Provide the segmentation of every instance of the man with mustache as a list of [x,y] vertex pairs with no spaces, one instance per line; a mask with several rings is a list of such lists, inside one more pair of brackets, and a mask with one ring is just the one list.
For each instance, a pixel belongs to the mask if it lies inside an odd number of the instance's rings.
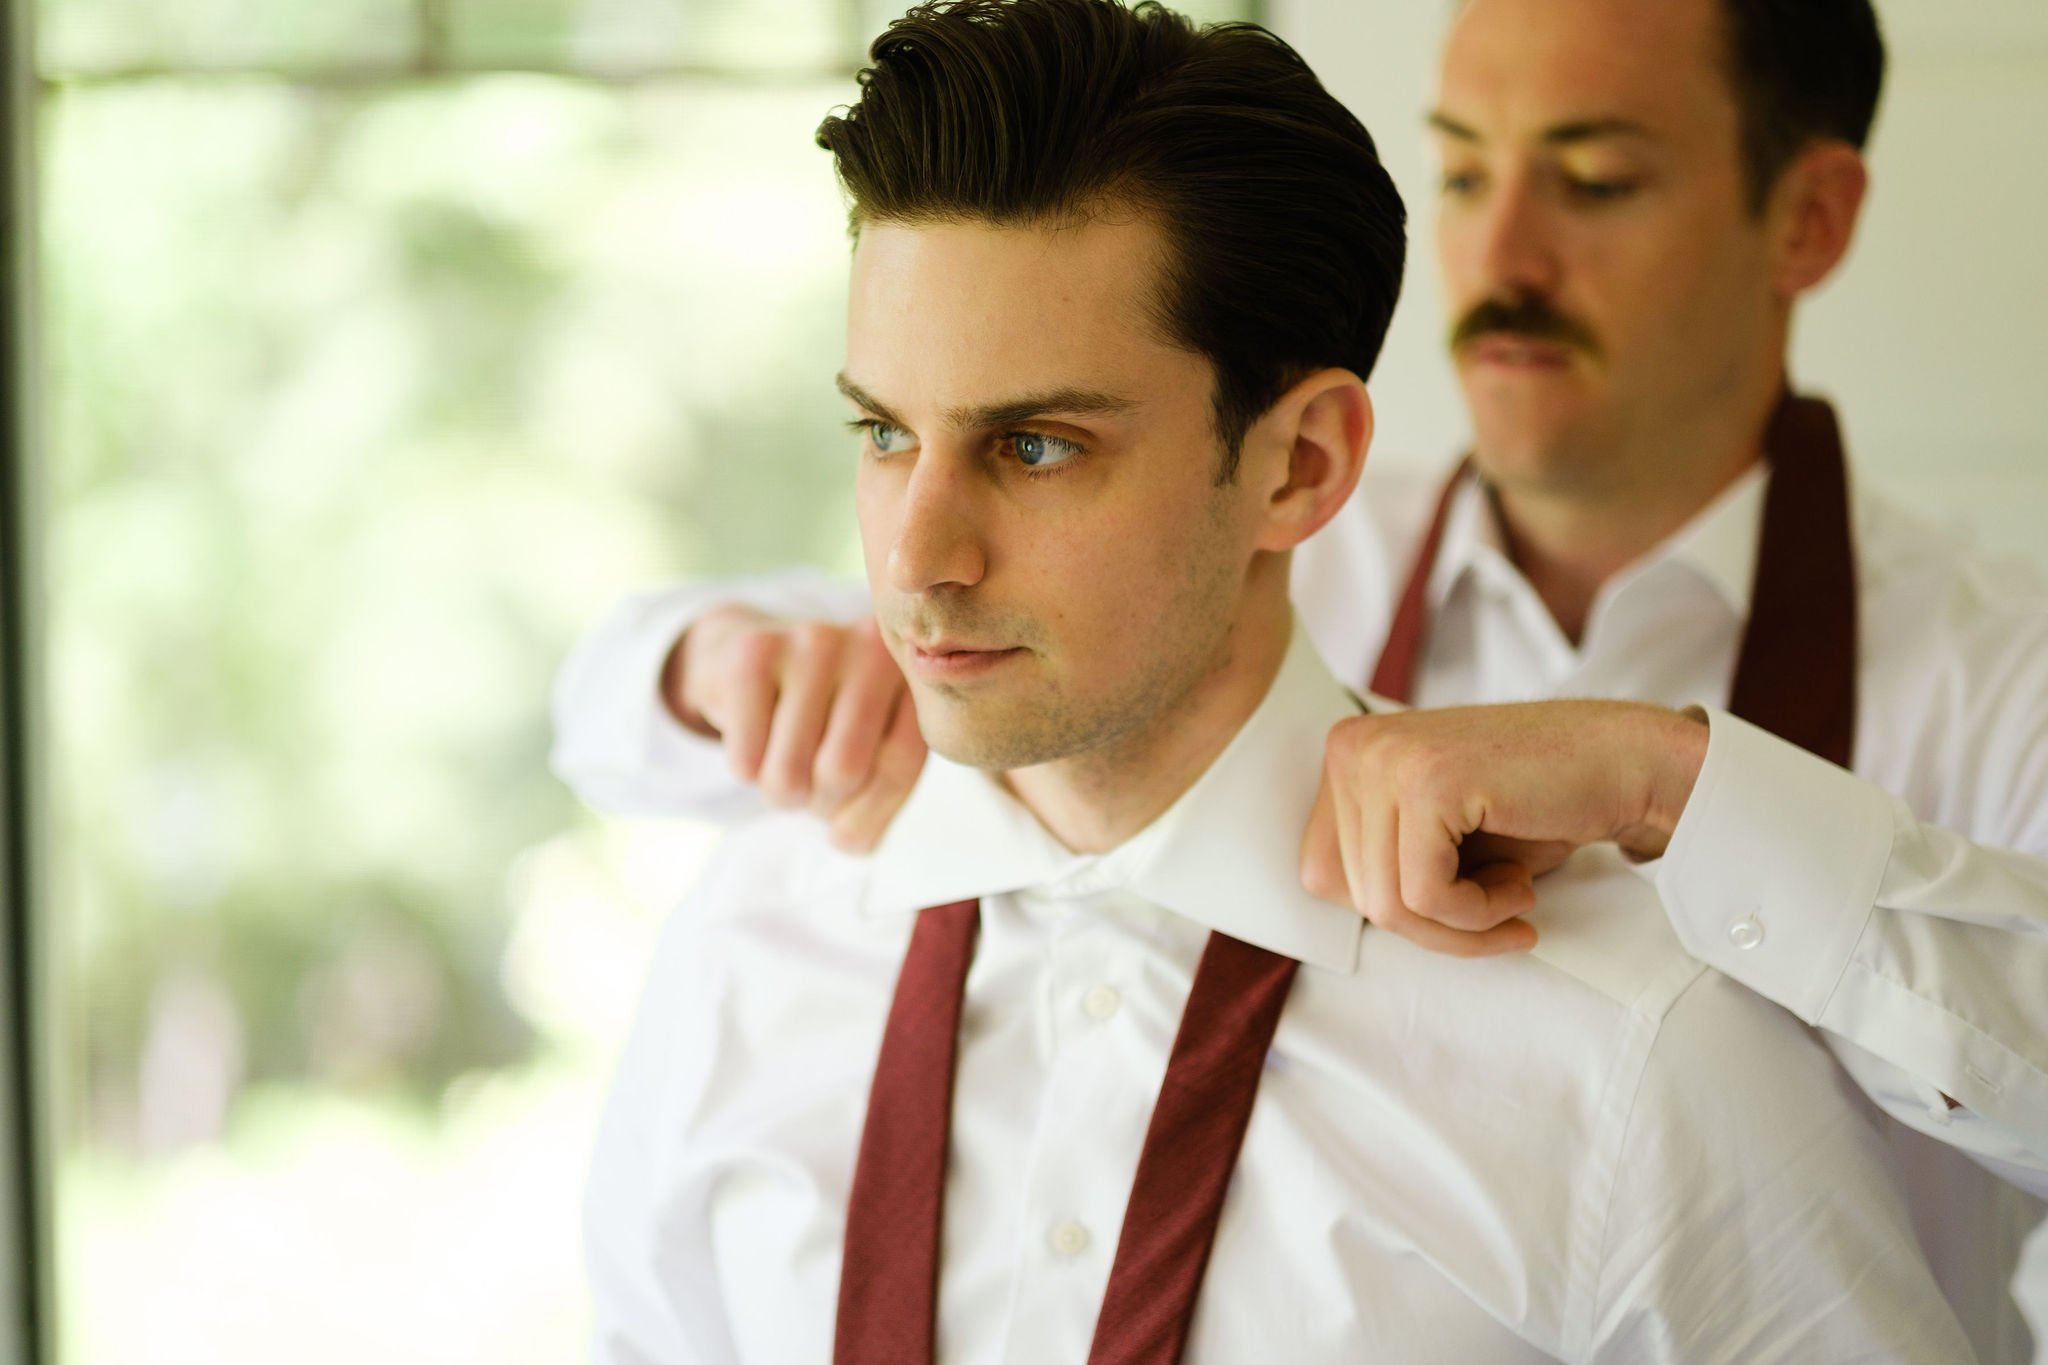
[[[1300,889],[1297,854],[1331,723],[1363,709],[1295,627],[1287,593],[1291,551],[1338,512],[1356,483],[1374,421],[1366,386],[1400,285],[1403,208],[1367,133],[1281,42],[1248,25],[1196,30],[1171,12],[1098,0],[963,0],[916,9],[878,39],[856,104],[820,127],[852,204],[855,235],[842,390],[861,438],[855,501],[881,641],[902,668],[931,759],[874,857],[838,855],[809,818],[775,817],[737,831],[665,935],[594,1158],[589,1223],[599,1359],[918,1365],[919,1361],[1398,1362],[1965,1360],[1971,1351],[1918,1252],[1871,1117],[1798,1022],[1687,956],[1655,912],[1653,888],[1608,849],[1583,850],[1544,884],[1538,952],[1474,964],[1426,951]],[[1478,874],[1483,885],[1531,890],[1513,870]]]
[[[1786,396],[1785,348],[1794,306],[1846,253],[1867,182],[1860,150],[1878,98],[1883,48],[1864,0],[1466,0],[1447,43],[1433,125],[1445,168],[1435,236],[1475,438],[1471,466],[1421,499],[1371,489],[1301,552],[1293,587],[1308,633],[1339,676],[1441,711],[1345,719],[1330,736],[1325,788],[1302,855],[1307,885],[1415,944],[1465,956],[1526,949],[1540,937],[1525,877],[1573,846],[1608,842],[1650,858],[1666,919],[1691,953],[1817,1027],[1858,1084],[1899,1123],[2036,1192],[2048,1192],[2048,648],[2048,609],[2038,592],[1990,577],[1961,550],[1843,479],[1832,419]],[[874,840],[909,789],[923,753],[914,715],[872,624],[784,626],[773,619],[859,614],[812,581],[758,590],[749,609],[704,610],[732,588],[681,591],[632,604],[568,668],[561,693],[559,767],[600,803],[701,810],[716,789],[716,734],[732,767],[779,802],[811,805],[854,847]],[[2030,1211],[1906,1139],[1925,1236],[1984,1356],[2017,1359],[2025,1342],[2000,1286]]]

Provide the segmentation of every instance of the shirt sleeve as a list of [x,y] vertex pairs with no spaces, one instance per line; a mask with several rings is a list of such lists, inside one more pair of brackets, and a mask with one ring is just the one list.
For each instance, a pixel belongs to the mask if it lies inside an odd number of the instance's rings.
[[553,699],[552,770],[585,802],[612,815],[685,816],[730,823],[766,809],[754,791],[729,774],[720,744],[681,727],[662,702],[658,688],[668,653],[687,627],[713,606],[735,601],[786,618],[851,621],[869,610],[865,586],[805,567],[749,579],[682,582],[627,598],[575,647],[558,674]]
[[1838,1057],[1874,1101],[1905,1124],[1961,1149],[2036,1194],[2048,1195],[2048,859],[1982,844],[1919,820],[1901,799],[1732,715],[1710,710],[1711,739],[1698,782],[1657,874],[1657,886],[1678,935],[1693,955],[1822,1029]]
[[590,1358],[594,1365],[738,1365],[733,1342],[698,1191],[683,1174],[690,1111],[714,1070],[714,1034],[706,1025],[710,1004],[718,998],[719,964],[707,941],[708,925],[731,909],[728,879],[736,855],[729,839],[689,898],[670,914],[656,945],[633,1025],[621,1050],[593,1145],[583,1207],[584,1253],[591,1303]]
[[1712,971],[1702,972],[1667,1012],[1632,1091],[1615,1107],[1624,1124],[1604,1219],[1599,1220],[1585,1330],[1566,1358],[1621,1365],[1873,1360],[1931,1365],[1972,1361],[1976,1355],[1920,1251],[1877,1126],[1825,1052],[1799,1024]]

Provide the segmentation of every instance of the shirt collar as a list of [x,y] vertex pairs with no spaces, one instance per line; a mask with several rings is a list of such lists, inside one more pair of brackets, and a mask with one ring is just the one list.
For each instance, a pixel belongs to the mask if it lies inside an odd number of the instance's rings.
[[1118,889],[1234,937],[1320,968],[1347,973],[1355,968],[1365,921],[1353,911],[1313,898],[1300,886],[1299,849],[1319,784],[1326,734],[1334,723],[1361,710],[1361,704],[1334,680],[1297,622],[1281,669],[1257,709],[1200,778],[1154,822],[1113,851],[1091,857],[1067,851],[989,775],[931,754],[911,795],[872,857],[862,912],[884,915],[1005,892],[1036,890],[1056,895]]
[[1761,523],[1769,477],[1769,465],[1761,460],[1748,468],[1677,532],[1654,557],[1688,565],[1716,589],[1739,618],[1748,616],[1761,537]]
[[[1759,461],[1742,473],[1687,523],[1637,564],[1635,573],[1666,562],[1688,566],[1714,588],[1739,617],[1748,613],[1760,540],[1763,506],[1770,473],[1767,462]],[[1426,594],[1432,609],[1440,608],[1460,582],[1482,561],[1490,561],[1496,570],[1519,578],[1483,478],[1468,470],[1454,495]]]

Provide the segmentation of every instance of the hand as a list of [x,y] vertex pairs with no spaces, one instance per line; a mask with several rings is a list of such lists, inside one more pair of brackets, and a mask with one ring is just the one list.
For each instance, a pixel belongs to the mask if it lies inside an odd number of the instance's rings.
[[1339,722],[1328,738],[1321,789],[1303,844],[1302,881],[1311,894],[1354,907],[1373,923],[1433,950],[1469,957],[1528,950],[1537,941],[1535,928],[1519,918],[1535,905],[1533,880],[1584,845],[1612,841],[1634,856],[1661,856],[1704,761],[1708,730],[1703,717],[1632,702],[1568,701],[1371,715]]
[[769,802],[785,808],[807,807],[828,822],[831,841],[848,852],[867,851],[878,841],[917,780],[926,752],[905,681],[887,652],[872,617],[847,627],[817,622],[783,622],[738,605],[710,610],[687,630],[669,655],[660,685],[664,702],[682,725],[722,740],[728,765],[742,781],[757,784]]

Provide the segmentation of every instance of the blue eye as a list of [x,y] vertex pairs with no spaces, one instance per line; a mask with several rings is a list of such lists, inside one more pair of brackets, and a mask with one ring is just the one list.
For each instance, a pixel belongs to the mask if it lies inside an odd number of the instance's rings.
[[1080,447],[1072,442],[1042,433],[1030,432],[1015,432],[1007,438],[1019,462],[1030,469],[1039,469],[1062,464],[1081,452]]
[[878,454],[886,455],[898,454],[912,445],[911,434],[906,430],[875,419],[859,419],[850,424],[854,430],[862,434],[867,442]]

